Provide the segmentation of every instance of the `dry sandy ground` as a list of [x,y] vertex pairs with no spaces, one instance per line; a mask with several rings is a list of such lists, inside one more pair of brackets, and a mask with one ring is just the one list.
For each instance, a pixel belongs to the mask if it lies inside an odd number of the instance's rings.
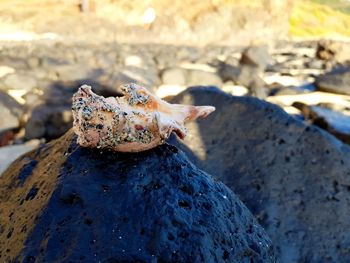
[[258,0],[254,1],[232,0],[192,0],[188,1],[174,0],[151,0],[147,1],[139,0],[134,1],[90,0],[90,12],[82,13],[79,7],[79,0],[28,0],[24,1],[18,0],[1,0],[0,5],[0,40],[8,40],[53,39],[62,38],[66,40],[101,41],[136,42],[158,42],[176,44],[216,44],[220,43],[237,44],[247,43],[269,39],[276,36],[286,35],[288,28],[288,18],[293,0],[278,1],[274,0]]

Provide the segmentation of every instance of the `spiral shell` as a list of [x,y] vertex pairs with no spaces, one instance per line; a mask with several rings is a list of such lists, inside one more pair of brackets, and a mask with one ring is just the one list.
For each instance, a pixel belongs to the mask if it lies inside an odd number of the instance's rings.
[[168,103],[150,93],[147,89],[133,83],[122,86],[123,97],[111,97],[105,98],[92,92],[91,87],[86,85],[81,86],[73,96],[72,110],[74,119],[73,126],[75,132],[78,136],[78,142],[82,147],[99,148],[105,148],[121,152],[138,152],[147,150],[155,147],[165,142],[173,130],[182,140],[186,134],[185,123],[196,119],[199,117],[205,117],[216,109],[211,106],[197,106],[174,104]]

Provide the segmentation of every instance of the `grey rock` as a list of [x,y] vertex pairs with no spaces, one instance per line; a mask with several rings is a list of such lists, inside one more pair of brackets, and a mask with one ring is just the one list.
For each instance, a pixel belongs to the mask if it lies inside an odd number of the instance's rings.
[[300,103],[296,103],[293,105],[301,110],[306,120],[311,121],[315,125],[321,128],[326,130],[332,134],[339,139],[348,144],[350,144],[350,115],[346,115],[341,112],[325,107],[312,105],[312,106]]
[[248,210],[233,193],[224,184],[214,181],[211,176],[201,171],[188,161],[185,155],[174,146],[164,145],[142,153],[125,154],[79,147],[76,142],[76,137],[71,130],[63,137],[17,159],[0,177],[0,201],[7,209],[2,210],[0,240],[0,257],[8,263],[15,260],[27,262],[59,261],[110,262],[261,262],[275,262],[273,247],[267,235]]
[[318,89],[318,90],[323,91],[341,94],[350,95],[350,68],[341,68],[328,73],[321,76],[316,79],[316,85]]
[[9,56],[7,56],[4,54],[2,55],[0,59],[0,63],[1,65],[5,65],[16,69],[19,70],[24,70],[28,69],[28,66],[25,59],[17,56],[19,55],[15,52]]
[[30,57],[27,60],[27,61],[29,68],[37,68],[40,64],[41,62],[39,58],[37,57],[32,57],[34,56]]
[[321,70],[326,68],[326,64],[321,60],[311,59],[311,60],[305,63],[304,68],[308,68],[317,69]]
[[195,47],[188,47],[184,46],[186,47],[178,47],[178,49],[176,52],[177,59],[180,61],[189,61],[193,62],[198,60],[199,59],[204,58],[203,54],[201,53],[200,49],[199,49]]
[[33,77],[38,81],[38,86],[40,89],[40,81],[42,80],[46,80],[51,82],[57,80],[57,75],[56,71],[52,70],[53,69],[48,69],[40,67],[38,67],[27,71],[28,74]]
[[112,52],[97,52],[95,55],[95,57],[96,65],[103,68],[112,68],[115,66],[117,57],[116,53]]
[[213,66],[215,66],[217,70],[217,72],[220,77],[224,82],[228,81],[232,81],[235,83],[239,82],[238,81],[238,78],[240,74],[241,71],[240,68],[225,62],[221,61],[215,61],[213,64]]
[[156,52],[154,59],[159,69],[163,69],[173,67],[178,63],[177,53],[175,47],[169,46],[159,48]]
[[29,92],[23,96],[24,100],[25,100],[25,104],[28,109],[34,108],[36,106],[40,106],[38,105],[43,104],[43,101],[40,95],[36,93],[32,92]]
[[18,128],[20,123],[18,117],[11,113],[11,110],[0,103],[0,111],[1,115],[0,124],[0,132],[7,130],[14,129]]
[[160,79],[159,79],[157,70],[155,69],[150,68],[146,69],[135,67],[134,67],[128,66],[130,67],[124,67],[121,71],[121,73],[131,79],[134,79],[139,83],[143,84],[143,86],[152,87],[158,86],[160,83]]
[[316,57],[322,60],[338,62],[343,63],[350,60],[350,44],[345,42],[336,41],[328,40],[322,40],[317,43],[316,53]]
[[58,66],[64,65],[68,65],[69,63],[69,61],[65,60],[61,55],[61,58],[57,58],[49,56],[46,52],[44,55],[44,56],[39,58],[40,66],[43,68],[50,69],[54,68]]
[[32,150],[37,146],[29,144],[24,144],[22,145],[15,145],[0,147],[0,176],[7,169],[10,164],[20,156]]
[[94,50],[91,48],[79,48],[76,52],[77,56],[76,57],[76,62],[79,64],[83,64],[83,63],[92,67],[96,67],[96,60],[94,54]]
[[104,86],[89,80],[83,80],[79,81],[72,81],[56,82],[46,86],[47,83],[42,82],[44,94],[38,97],[37,94],[29,93],[25,96],[26,102],[26,106],[28,110],[28,120],[25,126],[25,135],[26,139],[43,138],[49,140],[57,138],[64,134],[72,125],[71,103],[72,95],[77,91],[78,87],[84,84],[90,85],[93,87],[94,91],[103,96],[113,96],[120,95],[115,88],[110,90]]
[[262,45],[260,46],[251,46],[245,49],[242,54],[240,62],[242,66],[243,65],[253,66],[258,68],[263,71],[268,65],[272,63],[273,60],[268,51],[268,47],[266,45]]
[[43,114],[45,113],[40,114],[38,113],[32,114],[29,119],[25,125],[25,135],[26,139],[28,139],[41,138],[45,136],[45,130],[46,132],[45,123],[46,119],[43,119],[47,117]]
[[350,240],[350,194],[349,190],[350,180],[350,147],[315,126],[308,126],[288,115],[279,107],[251,97],[234,97],[214,88],[191,88],[176,96],[171,103],[184,103],[191,101],[196,105],[213,105],[217,109],[205,120],[199,120],[188,125],[188,135],[183,142],[177,143],[199,167],[212,174],[236,192],[268,232],[277,248],[278,260],[285,263],[298,262],[350,262],[349,244]]
[[299,86],[284,86],[278,85],[274,87],[274,85],[272,85],[268,88],[271,89],[274,96],[283,95],[291,95],[306,94],[315,91],[316,87],[311,83],[307,84]]
[[18,103],[11,97],[5,93],[1,91],[0,92],[0,111],[1,115],[0,122],[0,133],[7,130],[14,129],[18,128],[20,125],[20,118],[23,112],[23,110],[20,104]]
[[267,97],[267,91],[265,88],[265,83],[263,79],[259,76],[259,69],[255,67],[246,65],[241,67],[237,80],[237,83],[247,87],[249,90],[251,95],[255,96],[261,99],[263,99]]
[[72,125],[73,120],[71,111],[69,106],[51,105],[41,105],[34,108],[25,126],[25,138],[30,139],[41,138],[54,139],[59,137],[67,131]]
[[[116,71],[109,75],[102,75],[98,80],[98,82],[105,86],[103,88],[111,93],[121,92],[119,89],[120,86],[131,82],[136,83],[137,83],[137,80],[118,71]],[[92,85],[93,87],[95,86],[93,85]]]
[[187,74],[186,70],[179,68],[168,68],[163,71],[161,75],[161,79],[163,84],[174,85],[174,84],[181,85],[186,85],[186,80]]
[[301,94],[305,93],[301,90],[295,87],[283,87],[279,86],[277,87],[270,87],[268,88],[272,90],[272,95],[276,96],[285,95],[294,95]]
[[218,87],[222,86],[222,81],[220,77],[215,73],[201,70],[190,70],[188,73],[188,78],[187,83],[189,86],[194,85],[209,85],[218,86]]
[[55,67],[55,71],[59,79],[63,81],[72,81],[77,80],[86,79],[91,77],[91,70],[90,68],[83,65],[77,65],[79,64],[75,65],[63,65],[57,66]]
[[5,87],[8,89],[19,89],[23,90],[30,91],[37,87],[37,84],[36,79],[29,75],[25,73],[13,73],[15,74],[10,74],[5,77],[4,82],[3,82]]

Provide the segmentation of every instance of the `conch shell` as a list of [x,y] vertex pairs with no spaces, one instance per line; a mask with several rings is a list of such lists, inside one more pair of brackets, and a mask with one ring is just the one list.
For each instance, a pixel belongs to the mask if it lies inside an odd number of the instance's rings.
[[91,87],[86,85],[81,86],[77,92],[73,95],[73,102],[72,107],[74,122],[73,124],[75,133],[78,135],[78,142],[82,147],[101,148],[105,148],[121,152],[138,152],[147,150],[155,147],[165,142],[173,130],[182,140],[186,134],[186,130],[184,123],[197,119],[199,117],[206,117],[216,109],[211,106],[197,106],[174,104],[170,104],[153,95],[145,88],[135,84],[128,84],[121,87],[124,97],[111,97],[105,98],[92,92]]

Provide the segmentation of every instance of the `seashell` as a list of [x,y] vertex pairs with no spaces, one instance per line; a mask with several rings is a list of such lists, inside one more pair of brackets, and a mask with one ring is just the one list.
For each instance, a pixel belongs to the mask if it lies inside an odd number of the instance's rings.
[[82,147],[101,148],[105,148],[121,152],[138,152],[147,150],[155,147],[165,142],[173,130],[182,140],[186,135],[186,129],[184,125],[186,122],[194,120],[200,117],[206,117],[216,109],[211,106],[197,106],[174,104],[168,103],[153,95],[145,88],[135,84],[128,84],[121,87],[124,97],[111,97],[105,98],[92,92],[91,87],[86,85],[81,86],[77,92],[73,95],[73,101],[72,108],[74,121],[73,126],[75,132],[78,136],[78,142]]

